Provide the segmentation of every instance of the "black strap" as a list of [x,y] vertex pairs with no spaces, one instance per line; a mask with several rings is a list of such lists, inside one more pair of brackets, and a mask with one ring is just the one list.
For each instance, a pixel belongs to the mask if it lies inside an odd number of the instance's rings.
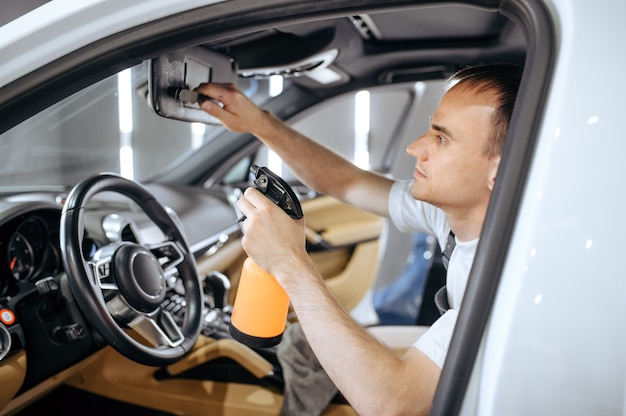
[[449,262],[452,252],[454,249],[456,242],[454,232],[450,231],[447,239],[446,246],[442,253],[442,261],[445,269],[447,270]]
[[[450,308],[447,295],[446,285],[444,285],[436,292],[435,297],[435,304],[440,314],[443,315]],[[446,246],[442,253],[442,262],[447,274],[447,270],[450,258],[454,249],[456,243],[454,234],[451,230],[447,239]]]
[[437,308],[440,314],[443,315],[446,311],[450,309],[447,294],[446,285],[443,285],[435,294],[434,301]]

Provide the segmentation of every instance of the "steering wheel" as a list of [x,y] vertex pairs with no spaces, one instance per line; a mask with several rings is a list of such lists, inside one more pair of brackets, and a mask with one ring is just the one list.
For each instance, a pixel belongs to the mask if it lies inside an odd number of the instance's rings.
[[[113,174],[100,174],[87,179],[76,185],[68,196],[61,215],[60,241],[63,260],[70,288],[79,306],[89,321],[106,342],[127,358],[142,364],[152,366],[165,366],[177,361],[190,352],[198,338],[202,323],[203,295],[194,260],[182,231],[173,218],[147,189],[135,182]],[[135,202],[163,233],[164,241],[150,245],[124,241],[112,243],[101,248],[89,259],[83,251],[85,206],[94,195],[105,191],[112,191],[126,196]],[[176,324],[171,314],[161,306],[166,296],[168,278],[176,275],[181,280],[187,307],[181,327]],[[138,337],[129,334],[128,328],[133,330]]]

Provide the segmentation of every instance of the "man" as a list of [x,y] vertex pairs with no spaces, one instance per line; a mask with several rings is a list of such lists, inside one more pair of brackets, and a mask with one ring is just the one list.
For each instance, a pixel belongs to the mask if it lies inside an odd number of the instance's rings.
[[380,343],[358,324],[336,300],[323,282],[305,249],[304,220],[294,221],[254,188],[247,189],[238,206],[245,215],[243,247],[254,261],[274,276],[287,292],[309,343],[317,358],[337,387],[359,414],[428,414],[449,345],[499,166],[503,143],[521,76],[521,69],[511,65],[483,65],[463,69],[450,78],[453,84],[442,98],[427,132],[408,146],[407,152],[417,159],[412,181],[397,181],[363,170],[297,132],[268,113],[257,107],[232,85],[207,84],[198,88],[199,92],[218,100],[224,107],[205,100],[202,109],[221,120],[230,130],[252,133],[275,151],[303,182],[320,192],[393,220],[400,230],[410,232],[421,231],[435,235],[443,249],[450,233],[454,233],[456,245],[449,262],[447,277],[448,302],[450,307],[401,358]]

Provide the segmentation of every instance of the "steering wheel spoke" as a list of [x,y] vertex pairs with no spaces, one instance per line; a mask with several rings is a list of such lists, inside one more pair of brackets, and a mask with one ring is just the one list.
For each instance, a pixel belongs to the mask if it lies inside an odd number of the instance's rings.
[[93,272],[93,276],[95,280],[94,284],[100,287],[101,290],[109,290],[120,291],[112,276],[112,259],[117,245],[107,245],[96,252],[91,259],[87,260],[87,263]]
[[150,252],[156,257],[160,264],[166,277],[168,277],[177,272],[177,266],[182,262],[184,257],[180,248],[174,241],[165,241],[160,243],[151,245],[149,247]]
[[148,316],[140,314],[135,317],[128,325],[145,339],[153,345],[158,347],[163,346],[171,348],[179,346],[185,338],[169,312],[162,310],[152,316]]
[[120,294],[107,301],[107,308],[116,321],[122,326],[126,326],[132,329],[152,346],[157,347],[165,347],[169,348],[179,346],[184,340],[184,336],[170,312],[159,308],[150,313],[142,313],[133,309],[128,304]]

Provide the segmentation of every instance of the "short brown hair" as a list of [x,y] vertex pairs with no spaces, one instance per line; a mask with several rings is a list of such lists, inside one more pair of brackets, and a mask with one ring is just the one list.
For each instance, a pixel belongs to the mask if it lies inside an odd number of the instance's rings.
[[458,71],[450,77],[450,81],[455,83],[455,86],[472,89],[479,93],[484,92],[490,92],[495,93],[498,103],[498,107],[492,116],[492,129],[483,147],[483,154],[487,159],[491,159],[502,154],[504,143],[522,75],[522,67],[511,64],[480,64],[482,65],[468,66]]

